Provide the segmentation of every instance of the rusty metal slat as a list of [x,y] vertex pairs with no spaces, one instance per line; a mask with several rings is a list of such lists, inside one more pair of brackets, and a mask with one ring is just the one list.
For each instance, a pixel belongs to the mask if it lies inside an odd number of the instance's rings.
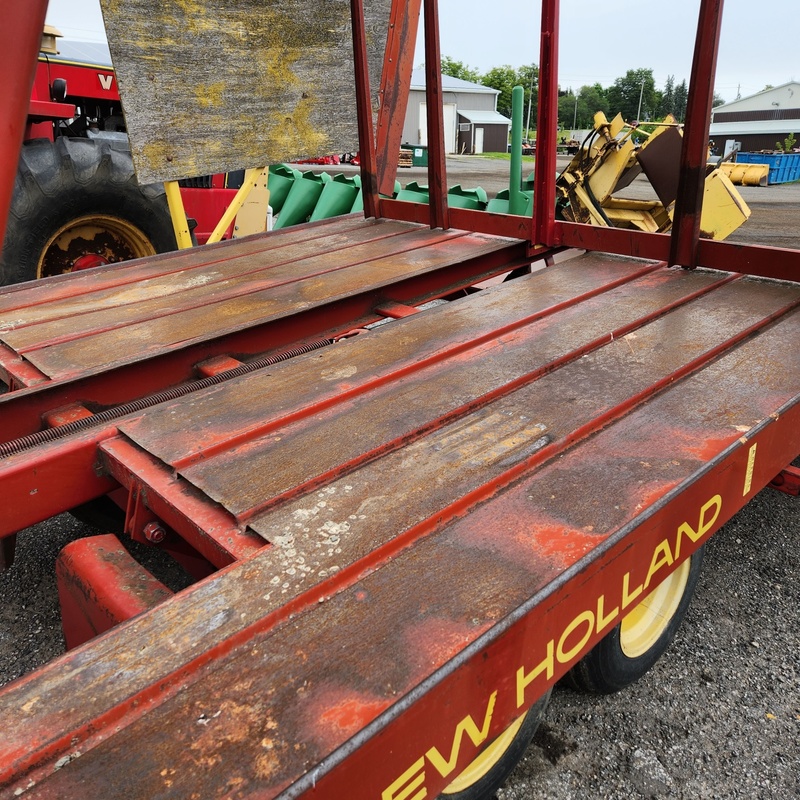
[[[298,521],[319,516],[346,524],[349,539],[362,536],[366,546],[375,546],[380,542],[378,531],[408,529],[432,519],[440,524],[451,504],[465,504],[469,492],[482,492],[486,483],[495,488],[512,480],[535,463],[565,449],[679,379],[701,368],[724,350],[728,340],[721,337],[706,348],[698,348],[691,361],[675,352],[657,358],[652,352],[665,331],[706,315],[707,309],[697,309],[693,315],[676,320],[666,319],[638,331],[632,340],[618,340],[478,410],[435,431],[340,477],[334,470],[325,476],[328,482],[319,492],[300,496],[250,522],[250,526],[269,540],[281,541],[293,534],[298,552],[304,542],[309,548],[303,559],[310,566],[314,565],[316,541],[324,529],[307,530]],[[383,497],[367,516],[352,520],[337,505],[366,507],[376,491]],[[276,444],[273,465],[283,463],[281,448]],[[740,328],[739,341],[749,335],[752,326]],[[307,510],[314,507],[316,497],[324,501],[313,515]],[[489,445],[494,425],[499,445]],[[704,332],[715,327],[712,321],[704,325]],[[633,346],[643,348],[632,356]],[[285,431],[291,442],[292,431]],[[290,446],[288,456],[295,456]]]
[[[406,462],[417,465],[413,485],[386,492],[402,504],[399,509],[391,498],[379,513],[389,528],[406,505],[408,493],[413,493],[418,506],[425,507],[424,485],[435,486],[436,502],[469,489],[469,469],[460,470],[456,484],[448,487],[439,475],[447,470],[451,441],[461,442],[461,427],[470,430],[469,419],[488,417],[499,430],[511,424],[507,437],[515,450],[525,454],[542,436],[555,443],[571,435],[561,420],[564,408],[573,408],[580,419],[569,418],[579,428],[640,394],[655,391],[652,387],[682,368],[694,356],[727,342],[732,333],[718,329],[719,317],[713,314],[714,305],[700,300],[648,325],[640,326],[664,313],[660,303],[638,305],[622,291],[613,301],[603,296],[604,308],[592,301],[560,313],[554,326],[551,317],[466,351],[452,354],[448,359],[377,385],[368,393],[345,397],[333,407],[315,409],[297,422],[281,421],[256,440],[236,442],[236,446],[215,456],[206,452],[195,464],[177,467],[183,476],[263,534],[265,529],[251,517],[281,501],[306,495],[342,474],[345,481],[358,485],[357,468],[399,449],[400,455],[367,470],[366,485],[390,487]],[[691,337],[676,337],[686,347],[643,361],[647,354],[657,354],[664,330],[679,328],[699,316],[702,345],[692,348]],[[651,286],[645,297],[657,295],[663,304],[670,293]],[[475,455],[481,465],[480,481],[493,470]],[[604,378],[615,369],[626,377],[609,382]],[[677,286],[672,287],[674,304],[683,302]],[[581,387],[582,403],[576,410],[575,387]],[[574,338],[564,337],[564,329],[580,330]],[[506,464],[517,457],[504,452],[501,461]],[[606,391],[599,397],[592,383]],[[749,321],[761,320],[755,311]],[[423,435],[420,446],[410,446]],[[426,458],[434,459],[428,470]]]
[[0,342],[0,379],[5,381],[11,392],[19,388],[39,385],[48,381],[48,376],[27,362],[13,350]]
[[[186,455],[187,434],[191,439],[193,452],[211,452],[218,443],[262,429],[266,420],[296,414],[298,409],[324,403],[353,388],[360,391],[390,375],[440,360],[450,351],[455,352],[510,332],[515,328],[653,272],[658,266],[648,262],[629,263],[589,256],[567,262],[518,280],[512,296],[498,290],[489,290],[470,297],[468,305],[464,301],[439,308],[435,316],[428,314],[415,319],[412,337],[394,337],[388,345],[375,346],[383,340],[379,328],[367,337],[348,340],[346,356],[339,356],[340,346],[293,361],[297,368],[282,372],[281,381],[274,381],[271,371],[252,375],[245,381],[232,382],[226,387],[206,392],[203,404],[171,404],[163,425],[159,421],[163,416],[151,411],[146,424],[133,423],[125,428],[128,435],[166,462],[171,463]],[[358,381],[345,380],[338,365],[343,357],[357,366]],[[236,407],[236,416],[232,417],[218,411]],[[698,287],[714,282],[717,278],[707,278],[697,282]],[[154,436],[148,430],[158,430]]]
[[171,301],[186,302],[185,292],[202,287],[207,292],[244,282],[264,280],[264,273],[297,261],[296,279],[304,277],[303,265],[309,274],[314,274],[314,262],[311,257],[318,255],[323,242],[327,254],[353,246],[413,232],[414,227],[400,223],[388,222],[380,225],[364,226],[328,235],[322,240],[312,237],[288,242],[286,246],[255,250],[251,253],[202,261],[190,268],[169,272],[108,288],[102,288],[44,302],[14,312],[14,318],[0,321],[0,333],[41,325],[36,331],[45,331],[76,328],[85,333],[93,320],[106,318],[111,307],[116,311],[122,307],[129,316],[137,310],[126,307],[156,302],[167,308]]
[[353,296],[374,293],[408,278],[424,275],[440,269],[497,254],[502,255],[504,248],[513,249],[517,243],[499,241],[474,235],[464,235],[397,255],[388,255],[333,272],[315,281],[288,283],[276,289],[267,289],[224,301],[130,325],[118,330],[102,333],[27,353],[28,360],[53,377],[75,377],[89,370],[107,369],[159,354],[173,347],[181,347],[231,333],[258,324]]
[[[610,428],[476,512],[392,559],[381,569],[275,630],[268,638],[251,638],[221,663],[230,669],[214,669],[142,720],[134,719],[113,741],[92,748],[80,741],[82,754],[34,789],[34,796],[64,796],[80,780],[103,796],[124,776],[129,796],[186,796],[198,780],[208,792],[217,771],[198,772],[195,758],[225,759],[227,781],[235,764],[240,794],[271,797],[355,733],[364,751],[352,757],[363,771],[376,728],[359,735],[357,731],[402,697],[401,708],[418,699],[431,731],[441,735],[464,714],[466,691],[454,693],[451,676],[500,680],[506,704],[497,721],[498,729],[511,718],[517,666],[529,673],[547,653],[543,644],[580,611],[587,596],[563,591],[578,572],[565,566],[583,564],[589,588],[614,577],[620,585],[623,572],[610,569],[610,559],[648,535],[638,559],[622,561],[641,564],[640,584],[656,543],[685,520],[696,524],[698,508],[715,492],[723,492],[723,510],[713,528],[730,516],[748,497],[742,490],[751,442],[758,442],[762,460],[756,460],[751,492],[760,488],[797,440],[798,404],[789,372],[800,364],[785,362],[782,341],[797,332],[797,316],[789,330],[770,330]],[[564,489],[563,478],[575,469],[575,481],[605,474],[603,495],[583,492],[586,502],[620,506],[607,531],[585,530],[585,505],[575,505],[575,491]],[[482,657],[494,634],[459,656],[459,652],[510,613],[499,634],[538,609],[524,636],[511,638],[517,662]],[[373,797],[376,782],[401,773],[415,747],[387,748],[383,751],[403,754],[393,762],[378,758],[353,786]],[[744,381],[740,422],[755,420],[782,395],[795,397],[793,406],[775,405],[746,437],[729,424],[720,385],[733,392]],[[788,368],[775,376],[768,399],[762,393],[763,368],[747,369],[770,352]],[[413,743],[408,733],[418,714],[390,715],[382,722]],[[439,682],[453,699],[431,716]],[[595,636],[556,665],[561,673],[594,641]],[[319,797],[340,797],[343,784],[318,785]],[[536,496],[551,499],[544,508],[527,499],[532,481],[539,486]],[[13,709],[38,687],[13,692]],[[540,691],[555,674],[530,685],[531,696]],[[612,479],[601,469],[604,459],[615,465]],[[422,693],[413,689],[439,666]],[[313,777],[319,783],[337,756]],[[550,585],[552,602],[535,591]],[[710,421],[708,405],[724,413]],[[454,671],[454,666],[482,664],[480,668]],[[568,613],[559,615],[555,603],[566,604]],[[275,681],[276,675],[291,675],[291,681]],[[659,462],[641,457],[659,452]],[[443,666],[452,655],[458,656],[449,669]],[[20,722],[12,718],[11,738]],[[379,609],[393,609],[390,619]],[[485,610],[475,622],[476,608]]]
[[[2,339],[20,353],[68,342],[163,316],[233,300],[257,292],[307,280],[311,281],[332,272],[392,255],[396,255],[441,242],[444,237],[436,236],[426,229],[411,229],[399,223],[386,223],[387,238],[370,235],[375,228],[358,231],[347,236],[333,237],[332,247],[321,252],[312,243],[270,253],[275,259],[252,256],[245,262],[219,262],[199,272],[191,272],[179,278],[175,275],[98,295],[83,296],[77,309],[74,302],[63,304],[56,308],[57,318],[36,324],[35,316],[24,324],[7,323]],[[449,238],[456,238],[465,234],[453,232]]]
[[325,313],[319,313],[320,306],[310,306],[286,315],[260,320],[250,326],[222,332],[208,338],[170,344],[159,351],[148,346],[148,351],[124,363],[113,365],[99,364],[92,368],[62,376],[45,385],[0,395],[2,440],[6,441],[30,434],[41,429],[41,415],[67,403],[91,401],[101,407],[117,405],[196,377],[195,366],[198,362],[217,355],[237,354],[258,356],[297,346],[310,338],[335,337],[382,318],[374,309],[388,300],[416,304],[453,293],[482,280],[524,265],[527,257],[524,243],[512,242],[503,249],[446,265],[430,273],[423,272],[380,287],[377,297],[374,287],[367,286],[354,294],[321,301]]
[[162,254],[143,260],[105,265],[102,269],[59,275],[40,280],[33,285],[27,283],[4,287],[0,299],[0,314],[35,308],[40,305],[77,298],[84,294],[90,294],[176,273],[189,269],[203,268],[209,264],[266,252],[273,249],[291,246],[295,243],[379,224],[374,220],[367,221],[356,215],[307,223],[300,228],[287,228],[259,236],[207,245],[189,250]]

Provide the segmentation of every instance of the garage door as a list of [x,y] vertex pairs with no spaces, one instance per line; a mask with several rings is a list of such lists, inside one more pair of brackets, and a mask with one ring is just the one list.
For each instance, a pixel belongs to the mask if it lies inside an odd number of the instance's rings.
[[[445,103],[443,107],[444,143],[446,153],[451,154],[456,152],[456,104],[451,104]],[[426,103],[422,102],[419,107],[419,144],[428,145],[427,128]]]

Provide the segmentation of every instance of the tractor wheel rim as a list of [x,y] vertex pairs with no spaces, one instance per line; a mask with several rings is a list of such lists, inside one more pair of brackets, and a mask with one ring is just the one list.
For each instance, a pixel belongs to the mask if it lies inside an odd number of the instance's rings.
[[[148,238],[138,227],[127,221],[110,215],[94,214],[76,218],[59,228],[50,238],[43,249],[37,264],[37,278],[61,274],[82,268],[83,264],[113,263],[156,254],[156,250]],[[92,260],[85,257],[92,256]]]
[[526,715],[524,713],[501,734],[475,759],[467,766],[463,772],[442,791],[442,795],[456,794],[472,786],[485,776],[498,762],[510,746],[525,720]]
[[686,588],[689,576],[691,559],[687,559],[646,598],[624,617],[620,626],[620,647],[627,658],[636,658],[645,654],[658,640],[667,628],[678,609]]

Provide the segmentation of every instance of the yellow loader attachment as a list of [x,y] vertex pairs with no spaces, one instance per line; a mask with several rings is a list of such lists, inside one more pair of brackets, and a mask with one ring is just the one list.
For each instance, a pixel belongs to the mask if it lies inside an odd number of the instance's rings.
[[[649,232],[667,232],[671,227],[677,190],[682,136],[681,126],[669,115],[651,134],[638,127],[626,125],[619,114],[610,123],[602,112],[595,114],[593,131],[557,181],[557,203],[560,215],[565,219],[586,224],[637,229]],[[714,239],[724,239],[744,223],[750,216],[750,210],[727,176],[715,166],[710,166],[706,177],[701,222],[701,236]],[[642,172],[649,181],[653,197],[635,199],[623,197],[618,193],[629,187]]]
[[759,186],[767,186],[768,182],[769,164],[741,163],[724,162],[719,165],[720,169],[729,179],[734,185]]

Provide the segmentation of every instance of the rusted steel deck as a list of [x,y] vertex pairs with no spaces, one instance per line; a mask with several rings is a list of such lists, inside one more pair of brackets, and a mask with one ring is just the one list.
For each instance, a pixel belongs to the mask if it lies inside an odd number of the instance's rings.
[[264,236],[159,257],[6,289],[0,297],[0,376],[16,391],[0,398],[0,442],[37,431],[41,414],[76,400],[110,406],[196,376],[196,364],[217,355],[246,357],[278,350],[301,339],[345,333],[349,328],[383,318],[379,308],[390,303],[416,304],[448,294],[528,262],[524,242],[458,230],[434,231],[419,224],[349,217],[333,219]]
[[[123,486],[140,488],[173,528],[198,548],[211,539],[237,563],[6,689],[0,709],[0,787],[32,797],[67,797],[80,792],[109,797],[398,797],[415,781],[435,795],[476,753],[472,739],[453,733],[467,716],[491,737],[500,732],[649,591],[800,452],[800,351],[786,344],[800,339],[800,286],[590,254],[371,330],[356,337],[126,418],[95,444],[103,469]],[[235,554],[234,536],[247,537],[248,547]]]

